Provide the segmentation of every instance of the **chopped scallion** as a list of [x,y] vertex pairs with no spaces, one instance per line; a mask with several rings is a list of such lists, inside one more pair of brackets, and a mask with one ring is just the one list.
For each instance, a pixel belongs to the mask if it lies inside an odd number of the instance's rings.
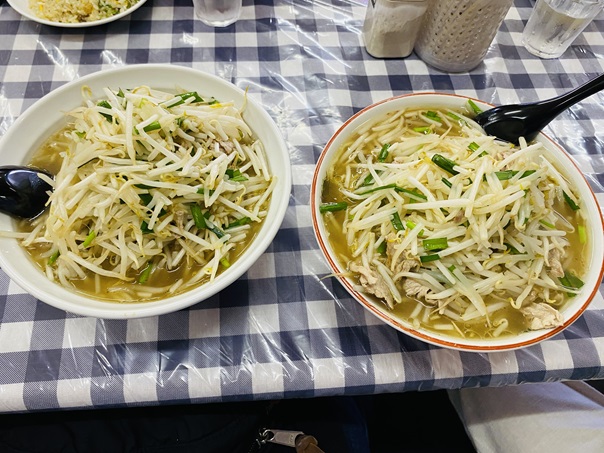
[[391,145],[388,143],[387,143],[383,145],[378,156],[378,161],[380,162],[384,162],[387,158],[389,153],[388,151]]
[[200,230],[205,229],[207,226],[206,222],[201,209],[199,205],[195,203],[191,203],[190,205],[190,209],[195,225],[199,231]]
[[539,219],[539,223],[546,227],[551,229],[555,229],[555,225],[545,220],[541,219],[540,221]]
[[84,248],[88,248],[96,237],[96,233],[95,231],[91,231],[87,236],[82,245]]
[[152,232],[154,231],[151,229],[149,229],[148,224],[146,221],[142,221],[140,227],[143,234],[153,233]]
[[[108,109],[112,109],[112,107],[110,103],[106,100],[102,100],[97,103],[97,106],[102,107]],[[108,122],[112,122],[114,120],[113,119],[112,115],[105,113],[99,112]]]
[[439,154],[434,154],[431,161],[444,170],[453,175],[459,174],[460,173],[452,168],[457,165],[457,163]]
[[249,179],[244,175],[243,175],[239,169],[227,169],[225,173],[229,178],[231,180],[237,182],[245,181]]
[[154,266],[152,262],[148,262],[146,267],[140,274],[138,279],[138,283],[143,284],[147,282],[150,276]]
[[148,132],[161,129],[161,126],[159,122],[157,121],[155,121],[143,127],[143,131]]
[[204,102],[203,98],[200,97],[197,92],[185,92],[187,93],[182,93],[175,96],[175,97],[179,97],[182,99],[176,103],[171,105],[170,107],[174,107],[180,105],[184,103],[186,99],[193,98],[195,98],[194,99],[193,103],[197,103]]
[[224,229],[228,229],[248,224],[252,221],[250,217],[243,217],[241,218],[236,220],[232,222],[225,226],[224,225]]
[[441,118],[439,116],[436,112],[432,111],[427,111],[425,116],[435,121],[442,122]]
[[48,265],[52,265],[56,262],[60,255],[60,251],[58,250],[52,254],[49,258],[48,261]]
[[469,99],[468,100],[468,104],[473,112],[477,115],[481,113],[482,113],[482,109],[479,107],[477,105],[473,100]]
[[420,256],[420,260],[422,263],[426,263],[438,260],[440,260],[440,255],[439,257],[438,253],[436,253],[432,254],[424,255]]
[[339,211],[347,209],[349,203],[345,202],[328,202],[320,205],[319,209],[320,213],[333,212]]
[[581,280],[570,271],[565,271],[564,276],[559,279],[560,283],[565,287],[571,289],[580,289],[585,283]]
[[399,231],[404,230],[404,226],[400,218],[400,215],[396,211],[392,216],[391,222],[395,230]]
[[446,237],[442,238],[424,239],[422,243],[424,250],[429,251],[439,251],[444,249],[448,247],[448,241]]
[[563,196],[565,200],[570,207],[573,211],[579,210],[579,207],[571,197],[564,191],[563,192]]
[[577,230],[579,238],[579,240],[581,244],[585,244],[587,242],[587,238],[586,227],[583,225],[578,225]]

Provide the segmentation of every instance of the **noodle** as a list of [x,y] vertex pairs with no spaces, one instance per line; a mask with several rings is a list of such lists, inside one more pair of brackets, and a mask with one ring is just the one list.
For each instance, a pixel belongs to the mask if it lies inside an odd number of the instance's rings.
[[[330,243],[356,280],[359,290],[380,299],[402,317],[431,330],[444,330],[459,335],[478,335],[486,337],[516,334],[528,329],[550,328],[563,323],[559,311],[566,300],[579,290],[585,269],[583,253],[587,246],[574,231],[585,226],[580,200],[563,176],[545,156],[543,144],[522,142],[521,149],[488,136],[464,115],[441,109],[410,109],[390,113],[362,125],[339,151],[330,165],[323,190],[321,208]],[[430,314],[421,315],[422,305]]]
[[[276,179],[270,172],[261,143],[256,139],[234,104],[200,96],[195,92],[172,94],[142,86],[129,90],[105,90],[106,98],[98,101],[86,100],[85,105],[70,112],[72,123],[51,138],[48,146],[36,155],[32,164],[56,174],[47,212],[33,224],[24,224],[28,249],[49,278],[98,298],[136,301],[154,299],[187,290],[193,286],[213,279],[232,264],[248,245],[263,221]],[[58,168],[50,168],[56,160]]]

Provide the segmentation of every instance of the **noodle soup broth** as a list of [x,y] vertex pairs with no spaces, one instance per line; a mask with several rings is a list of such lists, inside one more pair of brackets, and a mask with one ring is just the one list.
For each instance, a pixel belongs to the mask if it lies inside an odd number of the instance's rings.
[[[156,300],[181,293],[211,281],[235,262],[257,235],[268,209],[273,178],[268,172],[263,147],[232,106],[193,92],[172,94],[140,87],[132,90],[113,91],[107,99],[94,101],[69,113],[73,121],[50,137],[33,157],[29,165],[57,175],[49,209],[37,219],[20,221],[19,230],[27,234],[22,242],[29,254],[51,280],[92,297],[115,302],[139,302]],[[133,130],[129,147],[125,123]],[[94,202],[84,206],[90,197]]]
[[525,332],[554,328],[563,325],[562,311],[581,289],[589,256],[589,232],[583,202],[564,174],[545,157],[543,144],[524,144],[520,150],[483,134],[471,119],[474,114],[469,106],[461,109],[430,107],[391,111],[360,124],[334,153],[320,191],[320,218],[336,260],[355,289],[386,308],[390,315],[415,329],[464,340],[484,340],[517,336]]

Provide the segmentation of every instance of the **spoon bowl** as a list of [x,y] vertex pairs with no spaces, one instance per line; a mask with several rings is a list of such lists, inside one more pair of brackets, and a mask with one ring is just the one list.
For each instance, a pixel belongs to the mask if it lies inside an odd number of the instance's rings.
[[548,100],[532,103],[507,105],[495,107],[478,114],[474,119],[484,130],[487,134],[518,145],[520,137],[524,137],[529,142],[535,139],[541,130],[563,111],[576,103],[597,92],[604,89],[604,74],[569,92]]
[[36,217],[42,213],[46,208],[50,193],[53,189],[51,185],[39,176],[42,174],[52,177],[48,172],[33,167],[13,166],[4,166],[0,168],[0,212],[10,215],[14,217],[29,219]]

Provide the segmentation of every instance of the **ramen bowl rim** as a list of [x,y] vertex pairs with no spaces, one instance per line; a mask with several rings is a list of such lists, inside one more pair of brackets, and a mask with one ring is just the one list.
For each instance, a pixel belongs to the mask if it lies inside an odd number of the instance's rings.
[[[187,88],[192,91],[196,89],[200,94],[211,95],[207,89],[223,99],[227,96],[239,107],[246,105],[243,116],[254,133],[263,143],[272,174],[277,177],[277,182],[271,197],[267,215],[259,230],[245,250],[230,267],[218,275],[214,281],[194,287],[176,295],[157,300],[122,303],[93,298],[83,293],[71,290],[49,280],[18,243],[16,239],[0,237],[0,266],[11,280],[32,296],[56,308],[79,315],[107,319],[125,319],[150,317],[178,311],[213,297],[240,277],[256,262],[269,246],[276,235],[285,216],[291,190],[291,168],[288,148],[279,129],[263,106],[249,96],[245,90],[213,74],[185,66],[162,64],[138,64],[97,71],[67,83],[51,91],[37,101],[20,115],[0,140],[0,165],[23,165],[30,161],[34,149],[38,149],[44,141],[66,121],[61,111],[77,107],[82,104],[80,90],[86,86],[92,87],[95,98],[99,98],[103,87],[122,88],[145,85],[158,89]],[[0,229],[15,231],[17,221],[2,214],[0,218]],[[18,143],[28,144],[20,154],[1,152],[6,149],[20,149]],[[37,133],[29,136],[23,132],[32,130],[28,124],[36,124]],[[59,109],[57,104],[66,105]]]
[[371,295],[357,291],[354,282],[345,275],[345,266],[341,265],[330,244],[325,231],[319,210],[321,192],[327,169],[338,149],[361,124],[396,108],[413,107],[462,107],[469,99],[484,109],[494,105],[476,98],[452,93],[426,92],[417,92],[387,98],[372,104],[357,112],[343,123],[331,137],[323,149],[318,159],[311,184],[310,203],[313,231],[322,254],[326,260],[332,273],[352,298],[368,311],[386,324],[407,335],[430,344],[456,350],[471,352],[493,352],[520,349],[539,343],[558,334],[569,327],[581,316],[598,293],[600,283],[604,275],[604,261],[599,266],[588,266],[596,262],[596,256],[604,254],[604,218],[594,193],[577,165],[561,146],[544,133],[540,133],[537,139],[544,144],[549,154],[558,162],[563,159],[571,164],[563,172],[576,185],[580,185],[582,194],[590,196],[583,202],[589,208],[585,219],[589,224],[590,238],[593,249],[586,267],[586,283],[577,299],[562,310],[564,325],[553,328],[526,332],[521,334],[491,339],[463,339],[421,328],[415,328],[409,323],[390,314],[383,302]]

